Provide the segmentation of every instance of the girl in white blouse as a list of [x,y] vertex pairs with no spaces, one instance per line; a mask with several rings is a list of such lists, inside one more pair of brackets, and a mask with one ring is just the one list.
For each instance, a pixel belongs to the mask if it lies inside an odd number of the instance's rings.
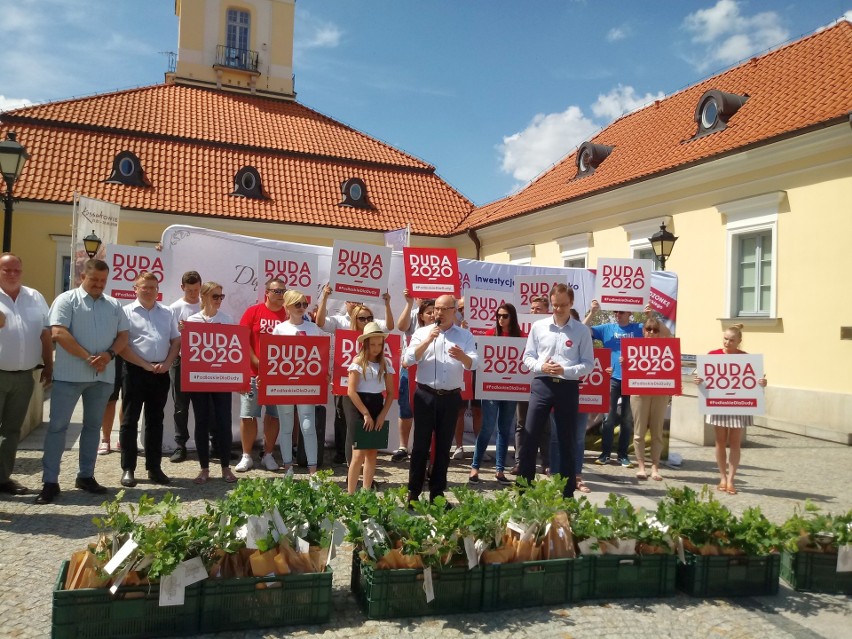
[[[363,420],[365,431],[380,431],[384,426],[385,420],[394,398],[394,368],[384,355],[385,339],[387,335],[376,322],[370,322],[364,328],[362,335],[357,338],[362,347],[348,368],[348,393],[344,400],[344,411],[350,432],[355,432],[357,421]],[[373,485],[377,458],[377,449],[359,449],[353,447],[351,461],[348,474],[348,493],[354,495],[363,466],[363,486],[370,489]]]

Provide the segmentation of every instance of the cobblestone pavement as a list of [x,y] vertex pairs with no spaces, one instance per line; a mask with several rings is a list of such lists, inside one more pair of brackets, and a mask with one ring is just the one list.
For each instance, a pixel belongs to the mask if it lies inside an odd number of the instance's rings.
[[[729,599],[695,599],[681,594],[665,599],[638,599],[586,602],[576,605],[429,618],[370,621],[364,618],[349,590],[351,550],[345,548],[334,561],[334,604],[329,624],[268,630],[224,633],[210,637],[356,636],[457,637],[487,636],[520,638],[621,637],[848,637],[852,608],[847,597],[796,593],[782,585],[779,596]],[[103,499],[72,488],[77,466],[77,449],[69,447],[64,456],[61,478],[62,493],[52,506],[34,505],[34,494],[20,497],[0,496],[0,579],[0,637],[40,638],[50,636],[52,591],[61,561],[95,538],[94,516],[100,515]],[[756,504],[773,520],[782,521],[807,497],[830,512],[852,510],[852,448],[755,427],[750,430],[748,445],[743,450],[738,495],[721,494],[719,498],[735,512]],[[634,471],[616,466],[585,466],[585,478],[595,502],[601,504],[610,491],[628,496],[637,505],[651,506],[665,493],[666,487],[688,485],[696,489],[717,483],[713,449],[672,441],[671,450],[684,456],[681,468],[663,468],[664,482],[637,482]],[[144,492],[159,496],[171,489],[191,509],[200,509],[204,500],[223,496],[227,486],[218,480],[199,487],[190,482],[199,469],[192,455],[188,461],[175,465],[164,459],[163,468],[174,480],[168,489],[141,481],[138,487],[127,491],[127,499],[136,500]],[[33,491],[40,489],[42,426],[22,443],[14,476]],[[95,477],[115,493],[120,477],[119,454],[99,458]],[[407,464],[394,464],[386,456],[380,457],[379,479],[391,486],[406,482]],[[453,461],[450,473],[451,485],[466,482],[468,461]],[[497,490],[492,474],[482,468],[480,490]],[[273,473],[253,469],[248,475],[272,477]],[[75,432],[73,423],[68,435],[69,446],[75,446]],[[335,475],[344,480],[344,466],[334,466]]]

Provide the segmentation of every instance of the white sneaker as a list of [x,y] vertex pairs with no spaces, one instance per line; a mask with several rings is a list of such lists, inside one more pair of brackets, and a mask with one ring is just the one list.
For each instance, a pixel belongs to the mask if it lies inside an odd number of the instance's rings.
[[274,457],[271,453],[269,454],[264,454],[261,459],[261,465],[266,469],[270,471],[279,471],[279,464],[275,461]]
[[456,459],[456,460],[465,458],[464,457],[464,450],[463,446],[457,446],[452,454],[452,459]]
[[245,472],[253,467],[253,462],[251,456],[247,454],[243,454],[240,462],[236,465],[235,470],[237,472]]

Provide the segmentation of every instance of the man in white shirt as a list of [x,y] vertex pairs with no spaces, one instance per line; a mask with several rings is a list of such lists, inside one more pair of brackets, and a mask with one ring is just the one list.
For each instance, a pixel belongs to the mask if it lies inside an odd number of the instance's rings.
[[[170,370],[172,396],[174,408],[175,442],[176,446],[170,458],[170,462],[177,463],[184,461],[187,455],[186,444],[189,438],[188,423],[190,401],[187,393],[181,391],[181,365],[179,355]],[[170,305],[180,332],[186,319],[200,311],[200,293],[202,282],[200,274],[196,271],[189,271],[183,274],[181,281],[181,289],[184,295]]]
[[443,495],[447,485],[447,473],[457,416],[461,405],[461,390],[464,370],[476,370],[478,359],[476,344],[471,332],[455,324],[456,300],[451,294],[436,298],[434,310],[435,324],[422,327],[414,332],[405,353],[404,366],[417,365],[417,389],[414,396],[414,433],[408,485],[408,502],[416,501],[421,494],[433,433],[435,437],[435,460],[429,480],[430,500]]
[[135,281],[136,301],[123,308],[129,323],[129,339],[127,347],[121,352],[125,365],[123,414],[120,429],[122,485],[128,487],[136,486],[135,472],[138,454],[138,422],[144,406],[145,414],[144,448],[148,478],[156,484],[168,484],[170,480],[161,469],[164,409],[167,401],[170,386],[169,371],[180,350],[180,336],[172,310],[157,302],[158,281],[152,273],[142,271]]
[[46,384],[51,381],[53,369],[53,350],[48,323],[48,307],[42,295],[36,290],[22,285],[22,262],[17,255],[6,253],[0,255],[0,340],[0,492],[21,496],[29,490],[10,477],[14,468],[21,428],[25,419],[34,387],[33,371],[40,363],[44,364],[40,377],[41,384]]
[[553,286],[550,297],[553,316],[536,322],[532,326],[524,353],[524,363],[534,374],[525,426],[526,436],[520,459],[519,476],[530,482],[535,478],[536,456],[542,434],[552,409],[560,453],[560,467],[557,472],[567,479],[564,495],[571,498],[576,487],[574,463],[574,432],[579,402],[579,378],[592,371],[594,360],[592,339],[587,326],[569,316],[574,299],[573,290],[564,283]]

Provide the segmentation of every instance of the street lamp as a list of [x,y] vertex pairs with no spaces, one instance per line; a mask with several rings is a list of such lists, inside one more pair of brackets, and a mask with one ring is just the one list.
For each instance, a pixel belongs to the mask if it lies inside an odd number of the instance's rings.
[[15,182],[21,174],[25,163],[30,157],[25,148],[16,141],[16,133],[9,131],[7,135],[7,139],[0,143],[0,168],[6,185],[5,202],[4,235],[3,240],[3,252],[10,252],[11,246],[13,203],[13,187]]
[[90,234],[83,239],[84,249],[90,259],[93,259],[97,253],[103,241],[96,235],[94,229]]
[[652,247],[655,255],[660,263],[661,270],[665,271],[665,266],[666,262],[670,256],[674,245],[678,238],[668,231],[667,232],[665,223],[662,223],[659,231],[649,238]]

